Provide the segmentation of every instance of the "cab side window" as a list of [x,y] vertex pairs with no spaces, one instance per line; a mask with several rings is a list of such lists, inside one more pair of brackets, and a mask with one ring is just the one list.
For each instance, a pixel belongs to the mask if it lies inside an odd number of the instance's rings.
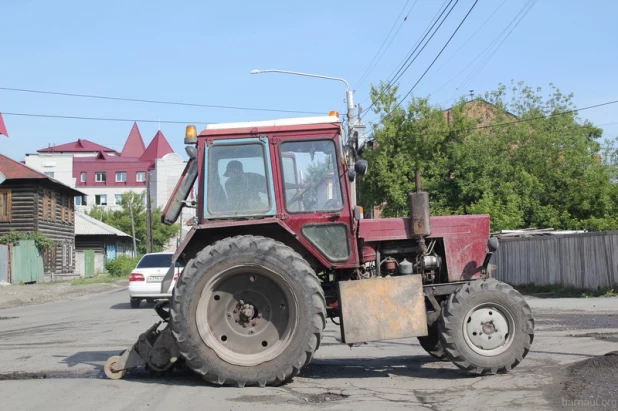
[[280,154],[284,186],[285,204],[287,212],[302,212],[337,211],[343,208],[342,192],[339,182],[339,174],[336,149],[333,140],[314,140],[316,141],[286,142],[280,145]]

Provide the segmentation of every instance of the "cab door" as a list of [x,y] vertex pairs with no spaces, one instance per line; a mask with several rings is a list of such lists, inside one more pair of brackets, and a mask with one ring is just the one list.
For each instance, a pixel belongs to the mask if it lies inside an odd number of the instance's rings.
[[348,202],[349,187],[344,177],[344,170],[341,163],[341,154],[335,138],[313,138],[304,140],[283,140],[277,144],[277,154],[279,174],[278,205],[281,222],[297,234],[297,238],[327,267],[337,267],[356,266],[358,261],[355,234],[355,224],[351,216],[350,206]]

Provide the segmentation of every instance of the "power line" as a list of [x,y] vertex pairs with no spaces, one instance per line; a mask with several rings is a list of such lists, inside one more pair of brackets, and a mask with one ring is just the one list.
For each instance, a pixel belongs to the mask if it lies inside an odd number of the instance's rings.
[[[482,70],[487,64],[514,30],[521,22],[537,1],[535,0],[529,0],[522,8],[516,16],[498,36],[494,39],[490,45],[486,48],[461,71],[456,76],[446,83],[436,91],[440,90],[460,75],[472,64],[478,59],[485,55],[477,65],[457,88],[448,101],[456,98],[457,90],[461,89],[471,82]],[[513,24],[513,26],[505,36],[505,34]]]
[[208,122],[200,121],[185,121],[163,120],[135,119],[112,118],[96,117],[72,116],[43,114],[27,113],[5,112],[1,112],[3,116],[19,116],[30,117],[49,118],[62,119],[85,120],[98,121],[121,122],[130,122],[153,123],[176,124],[203,124]]
[[396,83],[405,73],[418,57],[433,38],[438,31],[449,16],[456,6],[459,0],[455,0],[455,3],[448,12],[423,46],[418,52],[414,58],[409,62],[403,71],[395,78],[391,82],[391,84]]
[[479,0],[475,0],[475,1],[469,10],[448,40],[434,59],[425,71],[418,80],[408,92],[400,101],[395,108],[402,102],[411,94],[414,89],[424,77],[434,64],[441,55],[451,41],[464,23],[475,7]]
[[475,57],[461,70],[453,77],[448,81],[441,86],[436,90],[431,93],[431,95],[441,90],[449,84],[463,73],[476,61],[492,47],[502,36],[517,19],[521,13],[525,10],[531,0],[529,0],[522,8],[509,24],[506,27],[484,50]]
[[[486,66],[494,55],[495,55],[502,45],[534,6],[537,0],[533,0],[526,6],[529,6],[525,11],[521,17],[515,24],[507,34],[502,39],[497,45],[486,57],[484,61],[480,62],[472,73],[467,77],[459,88],[463,88],[473,80]],[[455,94],[456,97],[457,90]]]
[[[386,37],[365,71],[357,83],[356,88],[358,88],[368,77],[375,68],[391,45],[404,23],[407,19],[410,13],[415,6],[418,0],[414,2],[404,18],[401,22],[395,34],[390,38],[392,33],[399,20],[403,14],[410,0],[407,0],[403,8],[394,23]],[[390,39],[390,41],[383,52],[382,50],[386,42]]]
[[[450,0],[446,6],[442,10],[438,17],[415,45],[404,60],[396,72],[387,83],[383,91],[377,96],[376,100],[382,97],[387,90],[405,73],[431,40],[436,33],[457,4],[459,0],[455,0],[455,4],[451,8],[448,13],[440,23],[429,39],[417,53],[418,49],[434,27],[442,17],[453,1],[454,0]],[[373,102],[364,112],[368,113],[370,109],[374,106]],[[417,55],[412,59],[415,53]]]
[[503,1],[492,13],[478,28],[454,53],[437,68],[433,73],[433,74],[426,78],[422,84],[426,83],[430,79],[436,75],[440,70],[466,46],[476,35],[492,18],[502,7],[506,2],[506,0]]
[[293,110],[260,108],[252,107],[230,106],[216,105],[193,103],[170,101],[120,97],[84,94],[61,92],[18,88],[0,87],[0,90],[18,92],[72,97],[96,99],[106,100],[121,101],[155,104],[172,105],[194,107],[198,107],[224,109],[251,111],[274,112],[305,114],[323,114],[323,112],[318,112]]
[[[443,4],[439,8],[428,24],[423,31],[421,35],[414,44],[410,50],[404,57],[397,65],[397,67],[401,67],[404,63],[408,57],[410,52],[419,45],[421,41],[423,36],[429,31],[432,26],[432,22],[437,21],[438,16],[449,0],[445,0]],[[395,73],[399,69],[395,68],[389,75],[388,78],[393,78]],[[360,104],[363,104],[371,98],[367,98]]]
[[[618,104],[618,100],[610,101],[589,106],[567,110],[559,112],[554,112],[549,114],[537,116],[525,119],[520,119],[499,123],[473,127],[461,130],[463,132],[467,131],[471,131],[483,129],[506,126],[514,124],[524,123],[528,123],[533,121],[546,119],[554,117],[559,116],[577,113],[583,111],[601,107],[616,104]],[[428,136],[441,135],[445,133],[422,133],[417,136]]]

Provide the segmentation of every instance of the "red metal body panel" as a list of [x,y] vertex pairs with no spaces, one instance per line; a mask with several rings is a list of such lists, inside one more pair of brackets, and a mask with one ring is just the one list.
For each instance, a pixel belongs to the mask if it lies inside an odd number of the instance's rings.
[[[431,217],[432,234],[430,238],[443,238],[449,277],[449,281],[460,281],[479,277],[482,264],[486,254],[490,228],[490,215],[468,215],[464,216],[449,216]],[[384,219],[365,219],[360,221],[359,228],[359,238],[366,244],[376,243],[384,241],[403,240],[411,238],[409,218],[386,218]]]

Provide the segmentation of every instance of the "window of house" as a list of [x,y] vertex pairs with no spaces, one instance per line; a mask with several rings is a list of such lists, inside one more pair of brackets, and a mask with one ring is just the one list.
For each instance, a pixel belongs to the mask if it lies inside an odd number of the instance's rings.
[[51,178],[54,178],[54,172],[44,172],[45,175]]
[[67,248],[68,248],[66,243],[63,243],[62,246],[62,271],[64,272],[67,265],[68,256],[67,253]]
[[76,206],[80,206],[84,205],[82,203],[82,196],[76,196],[75,199],[75,204]]
[[120,194],[116,194],[115,197],[115,201],[116,205],[121,205],[122,203],[122,195]]
[[95,195],[95,204],[98,205],[103,205],[101,206],[107,205],[107,195],[105,194],[101,194],[103,195]]
[[0,189],[0,222],[11,222],[11,189]]
[[67,198],[63,195],[62,195],[58,198],[60,198],[61,210],[61,221],[65,223],[68,219],[68,205],[66,202]]
[[95,175],[95,181],[98,182],[106,182],[106,172],[96,172]]
[[87,173],[85,172],[81,172],[80,175],[80,181],[84,183],[87,181]]
[[51,221],[55,221],[56,217],[56,206],[57,202],[56,197],[51,190],[43,190],[43,208],[42,213],[44,221],[45,220]]
[[146,173],[141,171],[136,173],[136,181],[139,182],[145,182],[146,180]]
[[123,171],[121,171],[115,173],[116,179],[115,181],[118,182],[126,182],[127,180],[127,173]]

